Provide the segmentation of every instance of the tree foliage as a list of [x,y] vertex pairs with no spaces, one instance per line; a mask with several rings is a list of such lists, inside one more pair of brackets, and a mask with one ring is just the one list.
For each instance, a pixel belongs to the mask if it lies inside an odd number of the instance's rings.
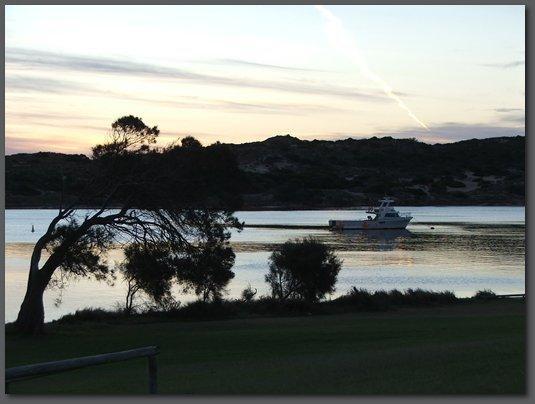
[[172,300],[171,289],[171,281],[175,274],[175,270],[171,253],[168,246],[160,244],[152,245],[147,245],[136,243],[128,246],[124,249],[125,259],[119,266],[120,271],[127,284],[127,292],[125,306],[125,311],[130,314],[135,307],[135,298],[138,292],[142,292],[158,305]]
[[97,145],[92,148],[93,158],[100,158],[109,155],[124,155],[128,153],[145,153],[150,151],[150,146],[156,143],[157,136],[159,135],[159,129],[155,126],[151,128],[144,124],[140,118],[129,115],[120,118],[113,123],[111,127],[110,140],[107,144]]
[[323,298],[326,294],[334,292],[337,276],[341,268],[341,260],[337,257],[332,249],[325,244],[311,237],[300,240],[288,241],[276,248],[271,255],[269,261],[269,272],[264,279],[270,285],[273,297],[280,300],[299,299],[311,302],[315,302]]
[[[72,217],[67,220],[67,224],[59,226],[52,232],[50,241],[45,246],[48,253],[54,256],[60,254],[64,255],[58,268],[64,273],[70,274],[74,277],[81,277],[92,276],[97,280],[103,280],[112,273],[105,256],[105,252],[110,248],[113,240],[113,234],[102,226],[97,226],[90,228],[81,235],[77,235],[77,231],[80,226],[79,221]],[[70,243],[71,239],[76,241]]]
[[[220,144],[203,147],[191,137],[182,146],[175,144],[161,149],[155,146],[159,128],[146,126],[141,119],[133,116],[125,116],[114,122],[107,143],[94,146],[90,174],[73,199],[66,201],[61,198],[59,212],[35,245],[31,260],[27,290],[17,321],[19,328],[28,332],[40,332],[44,320],[43,293],[57,269],[78,276],[92,274],[101,279],[111,274],[105,264],[105,251],[112,245],[126,245],[130,243],[144,246],[137,256],[131,251],[131,259],[160,265],[159,247],[164,245],[175,258],[199,250],[199,246],[210,247],[221,257],[223,270],[228,274],[228,265],[233,259],[227,247],[216,247],[220,241],[228,239],[228,228],[242,228],[232,212],[240,205],[240,175],[235,159],[226,147]],[[214,296],[216,288],[212,285],[224,283],[220,278],[220,272],[215,272],[206,286]],[[156,297],[161,296],[162,290],[143,281],[142,285]],[[80,219],[80,210],[87,206],[98,206]],[[209,262],[207,254],[195,258],[200,263]],[[49,257],[41,264],[44,249],[50,253]],[[209,251],[208,247],[200,251]]]
[[197,295],[202,297],[203,301],[213,300],[220,300],[227,284],[235,276],[231,269],[234,263],[235,255],[231,247],[224,242],[214,240],[210,240],[199,247],[198,246],[190,252],[177,260],[177,279],[184,287],[184,292],[192,291]]

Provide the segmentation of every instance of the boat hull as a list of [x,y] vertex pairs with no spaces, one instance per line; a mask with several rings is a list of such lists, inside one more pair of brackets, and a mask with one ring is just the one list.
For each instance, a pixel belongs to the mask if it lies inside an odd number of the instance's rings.
[[410,222],[411,218],[400,218],[396,220],[390,220],[386,221],[380,220],[358,220],[354,221],[348,220],[329,220],[329,226],[331,229],[346,230],[364,230],[387,229],[405,229],[409,222]]

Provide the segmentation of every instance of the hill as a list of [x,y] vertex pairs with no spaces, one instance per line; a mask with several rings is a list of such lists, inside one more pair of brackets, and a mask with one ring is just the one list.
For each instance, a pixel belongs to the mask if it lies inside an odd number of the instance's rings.
[[394,139],[390,137],[363,139],[348,139],[336,141],[305,141],[289,136],[276,136],[261,142],[232,145],[240,166],[250,180],[245,198],[246,207],[268,206],[296,208],[337,207],[363,205],[386,194],[394,196],[399,204],[410,205],[445,204],[468,205],[483,205],[487,204],[524,205],[524,155],[525,137],[505,137],[479,140],[475,139],[448,144],[427,144],[411,139]]
[[[525,138],[521,136],[469,140],[446,144],[428,144],[412,139],[396,139],[389,137],[330,141],[320,140],[306,141],[288,135],[272,137],[260,142],[227,145],[234,153],[245,178],[243,199],[245,209],[305,209],[343,207],[366,205],[385,194],[394,196],[400,205],[523,205],[525,201]],[[66,198],[72,197],[85,181],[91,161],[87,156],[41,152],[33,154],[18,154],[6,156],[6,208],[35,207],[54,207],[58,206],[63,176]]]

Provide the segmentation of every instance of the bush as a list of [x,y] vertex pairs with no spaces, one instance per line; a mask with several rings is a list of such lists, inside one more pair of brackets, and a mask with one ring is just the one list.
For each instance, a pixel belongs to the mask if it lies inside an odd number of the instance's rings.
[[335,300],[335,301],[343,303],[360,304],[370,304],[372,297],[371,293],[365,289],[357,289],[356,287],[352,287],[352,288],[347,294],[342,296]]
[[412,305],[431,305],[451,303],[457,301],[457,298],[453,292],[448,291],[440,292],[436,292],[419,289],[408,289],[403,295],[400,303]]
[[474,297],[472,298],[479,300],[488,300],[496,298],[496,294],[492,291],[487,289],[479,291],[474,295]]
[[181,305],[181,302],[177,300],[172,296],[167,296],[157,301],[151,301],[145,302],[144,307],[144,311],[148,313],[152,313],[159,312],[157,313],[175,311],[179,309]]
[[269,272],[264,279],[270,284],[273,297],[282,300],[294,299],[315,302],[319,301],[328,293],[332,293],[341,267],[341,262],[330,247],[319,241],[309,237],[301,240],[288,241],[275,249],[270,257]]
[[122,310],[113,311],[109,310],[90,308],[86,308],[84,309],[78,310],[74,313],[65,315],[58,319],[53,322],[61,324],[67,324],[81,322],[98,322],[113,321],[121,317],[125,317]]
[[199,300],[170,311],[165,313],[166,317],[178,318],[192,320],[204,320],[221,319],[235,317],[236,313],[236,308],[233,304],[219,300],[211,301],[203,301]]
[[249,309],[251,313],[258,315],[279,316],[285,316],[309,314],[318,311],[318,304],[311,303],[300,299],[292,299],[282,300],[268,296],[263,296],[253,302],[252,303]]
[[[399,307],[425,307],[458,303],[459,299],[451,292],[435,292],[418,289],[409,289],[403,292],[395,289],[388,291],[381,290],[372,292],[354,287],[348,293],[335,299],[321,302],[312,302],[299,298],[291,298],[283,300],[270,296],[264,296],[246,301],[242,299],[207,301],[195,301],[182,306],[175,301],[165,307],[160,305],[146,306],[143,311],[137,311],[128,317],[121,308],[115,310],[107,310],[88,308],[64,316],[52,323],[58,324],[95,323],[133,323],[163,321],[195,321],[274,316],[297,316],[323,314],[346,313],[360,311],[384,311]],[[472,299],[496,296],[490,291],[479,291]],[[88,327],[94,327],[94,324],[88,324]]]
[[371,293],[364,289],[358,289],[354,286],[347,294],[338,298],[334,302],[366,310],[385,310],[392,306],[428,306],[453,303],[459,301],[453,293],[448,291],[442,292],[435,292],[418,289],[409,289],[404,292],[395,289],[387,292],[382,290]]
[[246,302],[251,302],[254,298],[254,297],[257,293],[257,289],[253,289],[250,284],[242,291],[241,297],[242,295],[242,300]]

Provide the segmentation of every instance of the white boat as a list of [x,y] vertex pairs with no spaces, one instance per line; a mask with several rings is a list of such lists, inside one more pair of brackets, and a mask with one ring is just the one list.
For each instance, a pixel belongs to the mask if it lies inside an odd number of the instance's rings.
[[399,212],[392,207],[394,200],[390,198],[386,197],[378,201],[380,202],[379,207],[371,207],[365,212],[376,216],[375,217],[369,216],[364,220],[329,220],[329,227],[334,230],[361,230],[384,229],[405,229],[412,218],[410,212]]

